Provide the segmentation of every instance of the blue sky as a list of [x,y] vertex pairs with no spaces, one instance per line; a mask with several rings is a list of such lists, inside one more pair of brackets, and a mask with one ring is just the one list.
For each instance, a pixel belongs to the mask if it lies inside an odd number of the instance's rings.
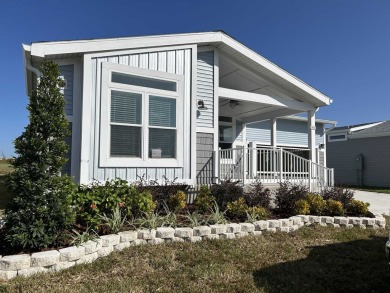
[[25,93],[24,74],[21,44],[42,41],[98,38],[188,32],[208,31],[221,29],[260,54],[332,98],[334,102],[331,106],[321,109],[318,113],[319,118],[336,120],[342,125],[390,119],[390,1],[361,1],[307,0],[239,1],[235,0],[213,1],[158,0],[154,1],[106,1],[98,0],[90,1],[70,0],[64,1],[8,1],[2,4],[0,12],[0,31],[1,41],[0,48],[2,69],[0,73],[0,151],[10,156],[13,152],[13,140],[21,133],[28,122],[28,114],[26,110],[28,99]]

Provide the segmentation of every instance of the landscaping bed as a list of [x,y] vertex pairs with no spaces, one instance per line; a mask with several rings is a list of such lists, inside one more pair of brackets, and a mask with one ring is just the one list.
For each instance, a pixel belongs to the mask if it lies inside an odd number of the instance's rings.
[[195,243],[182,242],[166,243],[159,245],[142,245],[116,252],[91,264],[80,265],[57,273],[49,273],[27,278],[18,277],[10,281],[0,281],[0,291],[9,292],[160,292],[341,292],[390,292],[390,285],[388,281],[389,271],[383,248],[388,236],[387,229],[341,229],[316,225],[310,225],[291,233],[274,233],[229,240],[214,240]]

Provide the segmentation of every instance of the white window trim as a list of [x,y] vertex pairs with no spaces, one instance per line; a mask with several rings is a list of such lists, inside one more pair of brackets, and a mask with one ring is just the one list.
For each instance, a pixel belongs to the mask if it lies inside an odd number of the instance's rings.
[[[184,130],[183,127],[184,110],[183,106],[184,92],[184,77],[180,75],[140,68],[106,62],[102,62],[102,80],[101,103],[101,115],[99,165],[102,167],[183,167],[183,147]],[[141,158],[122,157],[110,157],[110,100],[111,102],[110,94],[111,90],[120,90],[130,92],[137,92],[143,94],[142,107],[142,154]],[[169,98],[176,98],[176,158],[169,158],[153,159],[148,157],[149,119],[149,95],[157,95]],[[110,78],[112,71],[122,73],[177,82],[177,88],[176,92],[115,83],[111,82]]]
[[[348,140],[347,139],[347,134],[345,133],[339,133],[335,134],[328,134],[328,142],[344,141]],[[344,136],[344,138],[340,138],[334,139],[330,138],[333,136],[339,136],[342,135]]]

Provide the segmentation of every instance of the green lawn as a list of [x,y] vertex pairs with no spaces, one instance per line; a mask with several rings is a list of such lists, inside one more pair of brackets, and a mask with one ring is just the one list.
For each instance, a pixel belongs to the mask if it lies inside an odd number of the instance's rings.
[[10,165],[8,161],[1,160],[0,163],[0,216],[3,215],[5,207],[6,207],[7,203],[11,200],[12,196],[8,189],[7,188],[5,182],[5,175],[13,170],[11,165]]
[[281,233],[230,240],[207,241],[196,243],[173,243],[154,246],[146,246],[134,247],[115,253],[92,264],[75,267],[57,274],[49,274],[0,282],[0,291],[9,292],[273,292],[390,292],[390,269],[385,257],[384,246],[388,236],[388,229],[371,230],[332,228],[313,226],[288,234]]

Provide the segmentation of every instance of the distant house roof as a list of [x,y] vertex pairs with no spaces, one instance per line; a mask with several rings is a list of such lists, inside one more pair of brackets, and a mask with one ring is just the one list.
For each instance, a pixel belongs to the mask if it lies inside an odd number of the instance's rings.
[[390,136],[390,120],[385,121],[375,122],[352,125],[348,126],[336,127],[330,130],[329,129],[329,133],[348,133],[348,138],[352,139],[359,138],[376,137],[383,136]]

